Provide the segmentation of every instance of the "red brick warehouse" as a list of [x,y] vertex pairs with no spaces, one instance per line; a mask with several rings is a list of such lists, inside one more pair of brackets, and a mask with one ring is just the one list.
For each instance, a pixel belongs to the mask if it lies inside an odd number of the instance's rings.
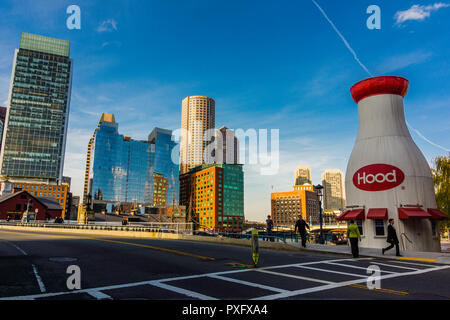
[[12,220],[20,220],[23,214],[27,209],[27,205],[30,198],[32,201],[32,206],[29,212],[35,212],[36,208],[37,210],[36,220],[53,219],[57,217],[61,217],[63,208],[56,202],[52,200],[33,196],[26,191],[21,191],[9,194],[0,197],[0,220],[5,220],[9,215]]

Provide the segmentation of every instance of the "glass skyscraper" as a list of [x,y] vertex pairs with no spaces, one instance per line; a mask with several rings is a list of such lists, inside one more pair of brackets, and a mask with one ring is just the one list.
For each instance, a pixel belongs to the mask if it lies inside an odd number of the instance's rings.
[[176,145],[176,144],[172,139],[172,131],[165,129],[155,128],[148,137],[149,142],[154,145],[154,172],[161,175],[167,179],[167,205],[178,204],[179,194],[179,165],[174,163],[172,160],[172,152]]
[[69,58],[70,45],[68,41],[50,38],[22,32],[19,49],[15,51],[9,98],[0,158],[1,174],[17,181],[23,180],[47,183],[60,183],[62,179],[63,166],[69,113],[73,64],[73,60]]
[[[173,203],[172,198],[177,205],[179,184],[178,178],[179,166],[171,161],[171,153],[176,144],[172,139],[172,132],[164,129],[155,128],[149,136],[148,141],[142,141],[134,140],[119,133],[118,126],[112,114],[103,114],[101,119],[88,148],[88,152],[86,164],[86,175],[85,190],[90,193],[93,199],[108,202],[135,202],[153,205],[153,195],[163,193],[167,195],[169,204]],[[155,181],[155,176],[167,180],[167,185],[162,187]]]
[[0,151],[1,149],[1,142],[3,137],[3,133],[5,121],[7,108],[5,107],[1,107],[0,105]]

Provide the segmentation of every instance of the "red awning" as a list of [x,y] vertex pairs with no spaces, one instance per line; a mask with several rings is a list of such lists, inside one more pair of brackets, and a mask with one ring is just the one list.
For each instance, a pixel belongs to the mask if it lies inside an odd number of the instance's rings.
[[430,215],[431,213],[431,219],[439,220],[442,219],[446,219],[448,218],[446,214],[441,211],[437,209],[432,209],[430,208],[427,210]]
[[387,208],[370,208],[368,212],[367,219],[382,220],[387,220],[388,217]]
[[363,209],[357,209],[353,210],[348,210],[338,217],[337,220],[364,220],[365,218],[365,210]]
[[433,216],[430,214],[418,207],[410,207],[408,208],[398,208],[398,211],[399,219],[405,219],[416,218],[420,219],[425,218],[430,218]]
[[348,210],[346,211],[337,217],[336,216],[336,220],[340,221],[343,220],[344,220],[344,218],[349,211],[350,213],[350,210]]
[[335,218],[339,221],[344,220],[345,215],[350,211],[348,210],[342,213],[342,214]]

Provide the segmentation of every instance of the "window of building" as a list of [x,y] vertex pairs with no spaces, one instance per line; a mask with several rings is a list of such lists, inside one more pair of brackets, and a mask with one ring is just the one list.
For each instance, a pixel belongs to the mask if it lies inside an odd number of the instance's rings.
[[383,236],[385,235],[384,220],[376,220],[374,221],[375,225],[375,235],[378,236]]
[[358,220],[357,219],[356,224],[358,227],[361,235],[363,235],[363,222],[362,220]]
[[21,204],[16,204],[16,212],[20,212],[21,210]]

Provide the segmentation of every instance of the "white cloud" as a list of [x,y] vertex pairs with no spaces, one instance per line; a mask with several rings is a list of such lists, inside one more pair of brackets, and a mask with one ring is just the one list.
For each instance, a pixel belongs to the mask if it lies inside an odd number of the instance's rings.
[[122,42],[118,41],[109,41],[102,43],[102,48],[109,47],[107,46],[112,46],[121,47],[122,46]]
[[117,31],[117,22],[113,19],[109,19],[100,23],[100,24],[97,29],[97,32],[101,32],[99,33],[106,32],[112,32],[113,30]]
[[387,59],[380,65],[377,68],[377,74],[386,74],[393,71],[405,68],[409,66],[421,63],[425,61],[433,55],[431,52],[415,51],[415,52],[394,56]]
[[414,5],[407,10],[401,11],[396,12],[394,17],[396,20],[396,24],[398,25],[409,20],[413,20],[422,21],[430,16],[432,11],[436,11],[442,8],[449,7],[450,4],[444,3],[434,3],[436,4],[426,6],[422,5]]

